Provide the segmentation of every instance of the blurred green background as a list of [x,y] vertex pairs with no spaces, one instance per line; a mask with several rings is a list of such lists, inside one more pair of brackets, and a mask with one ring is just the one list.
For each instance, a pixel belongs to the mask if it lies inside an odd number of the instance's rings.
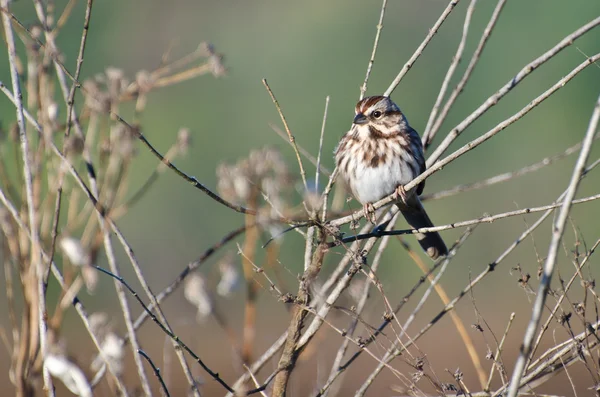
[[[192,131],[193,145],[187,157],[175,162],[183,170],[213,189],[216,185],[215,169],[220,162],[234,162],[252,149],[270,145],[282,150],[295,176],[299,176],[291,147],[273,132],[268,123],[281,124],[278,115],[260,79],[267,78],[280,103],[299,145],[316,154],[326,95],[331,97],[323,151],[324,166],[334,168],[331,154],[340,136],[349,128],[372,48],[381,2],[350,0],[292,2],[288,1],[105,0],[95,2],[82,76],[90,77],[110,66],[121,68],[132,78],[137,70],[157,68],[163,54],[172,44],[174,56],[192,52],[201,41],[209,41],[224,56],[229,75],[218,79],[206,76],[152,93],[141,122],[144,133],[164,154],[183,125]],[[228,232],[243,223],[243,217],[223,207],[168,171],[147,196],[118,223],[134,248],[155,292],[166,286],[185,265]],[[600,85],[600,66],[592,65],[532,112],[478,148],[430,177],[426,194],[520,168],[560,152],[583,138]],[[509,1],[472,77],[433,145],[527,64],[577,28],[600,14],[600,2],[595,0]],[[572,156],[538,172],[499,185],[426,204],[429,213],[438,225],[516,209],[549,204],[566,188],[576,156]],[[533,298],[517,284],[518,274],[509,270],[518,264],[534,276],[538,266],[533,242],[530,238],[474,290],[473,300],[467,299],[457,308],[466,324],[477,322],[473,302],[497,334],[501,333],[511,312],[518,312],[509,358],[514,357]],[[448,2],[438,0],[390,1],[368,94],[382,94],[427,33]],[[458,42],[468,1],[461,2],[392,96],[418,131],[422,131]],[[450,148],[451,152],[511,116],[580,63],[600,51],[600,29],[596,28],[536,71],[468,129]],[[530,215],[479,226],[442,281],[452,297],[485,268],[538,216]],[[224,353],[213,361],[232,380],[227,347],[214,324],[193,325],[194,309],[178,293],[166,303],[166,311],[201,353],[220,344]],[[421,276],[398,243],[391,242],[379,272],[390,301],[404,295]],[[468,359],[457,338],[451,348],[427,337],[419,345],[439,372],[459,366],[476,382]],[[265,291],[261,297],[262,313],[258,351],[284,329],[288,313]],[[85,5],[80,1],[58,41],[69,69],[74,71]],[[496,2],[478,1],[466,50],[451,88],[459,81]],[[598,239],[600,206],[594,202],[573,209],[573,222],[589,245]],[[291,232],[283,243],[281,261],[291,282],[302,269],[302,240]],[[99,292],[83,301],[90,310],[114,311],[117,307],[111,280],[102,277]],[[142,184],[158,162],[141,146],[132,177],[132,190]],[[242,293],[221,303],[235,327],[241,324]],[[148,350],[160,357],[163,338],[151,324],[144,331]],[[28,0],[15,1],[12,10],[25,24],[37,21]],[[544,258],[551,231],[548,221],[534,235],[538,255]],[[585,178],[578,196],[597,194],[600,181],[597,171]],[[0,117],[5,126],[14,120],[14,109],[3,96],[0,100]],[[417,324],[425,324],[442,306],[433,298]],[[384,307],[374,291],[372,324],[377,324]],[[316,382],[294,382],[295,395],[305,395]],[[5,52],[0,55],[0,80],[10,82]],[[81,337],[80,324],[72,314],[73,329],[66,329],[64,334]],[[214,278],[218,256],[201,270]],[[456,332],[446,318],[447,342],[455,341]],[[385,392],[394,380],[388,373],[378,385]],[[565,253],[573,248],[574,234],[570,230],[565,240]],[[443,232],[446,241],[452,243],[462,231]],[[559,266],[570,275],[572,265],[564,255]],[[123,260],[123,275],[133,281],[133,273]],[[590,378],[581,377],[581,391],[590,386]],[[372,369],[373,359],[364,359],[360,365]],[[311,369],[304,368],[306,376],[319,379]],[[365,374],[347,383],[350,390]],[[600,156],[600,148],[593,149],[591,160]],[[59,11],[67,3],[55,1]]]

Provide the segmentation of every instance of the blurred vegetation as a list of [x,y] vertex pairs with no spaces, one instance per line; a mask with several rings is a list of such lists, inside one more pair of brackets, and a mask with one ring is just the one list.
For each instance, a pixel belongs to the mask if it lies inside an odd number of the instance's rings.
[[[209,41],[224,56],[229,75],[222,78],[203,77],[150,95],[147,111],[141,121],[144,134],[165,153],[181,126],[191,130],[194,143],[187,157],[176,161],[179,167],[208,186],[216,189],[216,167],[222,162],[234,162],[254,148],[273,146],[281,149],[293,174],[299,176],[291,147],[273,132],[268,123],[280,124],[279,117],[260,80],[266,77],[278,98],[298,143],[316,155],[326,95],[331,96],[323,153],[324,166],[333,169],[332,151],[341,135],[348,129],[371,51],[380,5],[379,1],[340,0],[299,2],[267,0],[246,1],[150,0],[105,0],[95,2],[81,80],[114,66],[129,72],[157,67],[166,51],[179,55],[192,51],[202,41]],[[161,288],[187,263],[229,231],[243,223],[243,217],[221,206],[168,171],[145,198],[119,223],[148,274],[149,284]],[[582,139],[600,84],[600,67],[593,65],[527,116],[475,150],[429,178],[425,192],[433,192],[519,168],[559,152]],[[600,2],[587,0],[509,1],[475,72],[440,133],[446,133],[528,63],[577,28],[600,14]],[[494,213],[551,203],[566,186],[575,157],[571,157],[538,172],[500,185],[427,204],[428,211],[437,224],[475,218],[486,212]],[[462,1],[392,96],[418,131],[422,131],[459,40],[468,1]],[[382,93],[429,30],[447,2],[438,0],[390,1],[368,94]],[[457,139],[451,150],[480,135],[527,104],[590,55],[600,52],[600,29],[595,29],[539,69]],[[501,220],[492,228],[483,224],[471,240],[468,254],[461,253],[463,265],[447,275],[451,293],[465,286],[471,272],[478,273],[502,251],[525,226],[524,218]],[[380,272],[392,299],[414,284],[419,270],[400,266],[406,253],[397,245],[388,250]],[[57,40],[65,55],[65,64],[74,71],[83,18],[71,18]],[[462,73],[495,4],[479,0],[471,30],[471,36],[457,75]],[[298,253],[304,242],[291,232],[283,243],[281,260],[292,280],[303,264]],[[574,218],[584,237],[598,231],[599,206],[592,203],[575,207]],[[501,275],[481,283],[481,287],[509,295],[517,292],[516,277],[503,267]],[[132,180],[141,186],[158,161],[140,147]],[[516,252],[514,261],[535,275],[537,264],[532,243],[527,243]],[[24,23],[37,21],[30,2],[15,1],[13,11]],[[4,129],[14,121],[14,108],[4,96],[0,98],[0,118]],[[597,193],[600,177],[596,172],[583,182],[580,195]],[[10,82],[5,51],[0,54],[0,81]],[[549,240],[549,227],[539,229],[535,239],[541,245]],[[443,232],[444,239],[452,243],[460,231]],[[85,2],[78,2],[73,14],[83,15]],[[122,109],[121,116],[130,120],[132,109]],[[55,1],[56,9],[62,9],[67,1]],[[595,160],[600,154],[597,146],[590,157]],[[112,280],[100,280],[107,289]],[[358,208],[356,201],[347,207]],[[481,304],[496,305],[488,300]]]
[[[270,145],[281,148],[293,169],[294,159],[290,148],[267,124],[280,122],[260,79],[267,78],[279,99],[297,142],[316,154],[325,96],[331,97],[322,161],[332,169],[331,153],[342,133],[348,128],[371,49],[380,7],[379,2],[347,1],[318,2],[236,1],[114,1],[95,2],[82,76],[86,78],[113,66],[129,71],[156,67],[167,49],[178,55],[191,51],[204,39],[212,43],[224,55],[229,76],[215,80],[208,76],[152,94],[142,124],[144,133],[165,152],[180,126],[191,128],[194,145],[188,157],[177,162],[180,167],[212,188],[216,186],[215,166],[224,161],[232,162],[254,148]],[[470,182],[531,163],[581,140],[600,82],[600,68],[592,66],[526,117],[490,141],[433,176],[427,183],[427,193],[462,183]],[[144,199],[121,223],[146,267],[155,269],[157,282],[242,221],[240,216],[215,203],[168,172]],[[571,2],[553,1],[509,2],[474,74],[441,131],[446,132],[533,59],[600,12],[600,2],[577,0]],[[481,191],[427,204],[434,220],[439,224],[520,207],[547,204],[566,186],[573,157],[541,172]],[[446,2],[426,0],[389,4],[368,95],[382,92],[424,37]],[[459,6],[393,95],[417,130],[422,130],[459,38],[467,2]],[[518,110],[586,58],[600,49],[600,31],[595,29],[550,61],[465,132],[450,149],[455,149]],[[476,239],[482,246],[479,253],[486,264],[523,226],[522,219],[501,220],[507,239],[498,234],[492,242],[483,230]],[[58,44],[65,52],[65,62],[73,71],[83,21],[72,17],[59,37]],[[493,8],[492,2],[478,2],[465,55],[457,74],[461,74]],[[141,185],[157,161],[142,148],[135,166],[134,178]],[[13,12],[26,22],[36,22],[30,2],[15,2]],[[0,100],[3,127],[14,121],[14,109],[5,97]],[[9,81],[7,62],[1,62],[0,79]],[[296,270],[299,264],[291,255],[284,265]],[[592,175],[581,191],[590,186],[600,178]],[[73,12],[80,16],[86,4],[80,2]],[[458,233],[447,231],[444,235],[452,242]],[[599,211],[592,205],[575,211]],[[398,267],[386,266],[382,272],[398,271]],[[56,1],[58,11],[67,1]],[[126,120],[132,112],[121,111]],[[589,225],[578,223],[584,232]]]

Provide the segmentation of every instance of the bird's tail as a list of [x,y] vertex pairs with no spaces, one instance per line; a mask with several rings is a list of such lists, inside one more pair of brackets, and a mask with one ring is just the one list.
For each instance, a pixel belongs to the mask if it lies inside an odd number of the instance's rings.
[[[398,205],[404,217],[409,225],[415,229],[434,227],[433,224],[421,203],[417,195],[413,195],[408,201],[407,205],[398,204]],[[419,243],[428,256],[435,260],[439,257],[447,254],[448,252],[446,245],[438,232],[429,232],[427,233],[417,233],[416,236]]]

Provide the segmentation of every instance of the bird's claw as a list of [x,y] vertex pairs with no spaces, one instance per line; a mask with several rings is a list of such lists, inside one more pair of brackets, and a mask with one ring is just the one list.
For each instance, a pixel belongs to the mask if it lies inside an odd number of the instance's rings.
[[393,194],[394,195],[393,197],[396,202],[399,199],[401,199],[402,203],[406,205],[407,203],[407,193],[403,185],[399,185],[395,190]]
[[366,219],[373,224],[376,224],[376,217],[375,210],[372,203],[367,203],[363,205],[364,214]]

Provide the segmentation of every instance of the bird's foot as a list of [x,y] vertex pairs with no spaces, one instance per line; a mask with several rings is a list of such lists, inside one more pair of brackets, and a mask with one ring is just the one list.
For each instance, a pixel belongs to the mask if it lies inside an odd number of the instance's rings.
[[403,185],[399,185],[395,190],[393,194],[394,195],[393,197],[395,201],[401,200],[403,204],[407,205],[407,193]]
[[365,203],[363,206],[364,213],[367,220],[373,224],[376,224],[376,217],[375,210],[372,203]]

